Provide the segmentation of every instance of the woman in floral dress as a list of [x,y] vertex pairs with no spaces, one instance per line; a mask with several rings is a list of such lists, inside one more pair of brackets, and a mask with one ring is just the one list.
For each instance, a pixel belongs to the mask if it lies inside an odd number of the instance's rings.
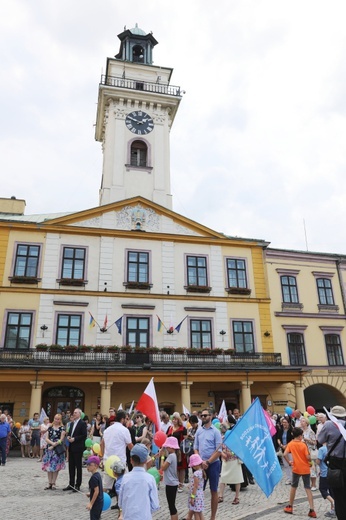
[[62,418],[61,414],[56,414],[52,424],[48,429],[46,442],[48,443],[42,461],[42,469],[48,473],[48,485],[44,490],[56,490],[56,481],[60,470],[65,469],[65,453],[57,454],[54,448],[59,445],[62,444],[66,433],[62,422]]

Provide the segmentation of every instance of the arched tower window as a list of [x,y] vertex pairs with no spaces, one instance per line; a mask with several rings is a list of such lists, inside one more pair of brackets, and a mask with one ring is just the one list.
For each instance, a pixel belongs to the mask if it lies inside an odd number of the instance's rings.
[[147,146],[144,141],[138,140],[136,140],[131,143],[130,162],[131,166],[143,167],[147,167],[147,163],[148,151]]
[[143,47],[139,45],[135,45],[132,50],[132,61],[135,62],[143,63],[144,61],[144,51]]

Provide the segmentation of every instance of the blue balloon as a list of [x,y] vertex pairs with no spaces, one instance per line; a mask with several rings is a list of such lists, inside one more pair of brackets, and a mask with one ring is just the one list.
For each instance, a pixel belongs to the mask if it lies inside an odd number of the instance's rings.
[[111,505],[111,498],[109,494],[105,492],[103,494],[103,498],[104,498],[102,511],[105,511],[109,509]]
[[285,412],[288,413],[286,414],[290,416],[292,414],[293,410],[291,407],[287,406],[285,409]]
[[218,418],[215,418],[212,420],[212,424],[214,424],[220,422]]

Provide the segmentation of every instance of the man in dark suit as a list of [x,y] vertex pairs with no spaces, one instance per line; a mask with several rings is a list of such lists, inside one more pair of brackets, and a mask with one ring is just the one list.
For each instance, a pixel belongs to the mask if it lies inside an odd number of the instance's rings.
[[79,409],[75,409],[72,416],[72,420],[67,435],[67,439],[69,442],[69,485],[62,490],[66,491],[68,490],[75,491],[79,490],[82,482],[82,462],[83,452],[85,448],[85,441],[87,437],[87,424],[81,419],[82,411]]

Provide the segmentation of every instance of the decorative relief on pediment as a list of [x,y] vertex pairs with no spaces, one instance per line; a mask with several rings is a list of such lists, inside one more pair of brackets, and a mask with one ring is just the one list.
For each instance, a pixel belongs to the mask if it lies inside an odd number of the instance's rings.
[[120,211],[116,213],[116,228],[121,229],[148,231],[157,232],[160,230],[160,218],[158,214],[152,209],[143,207],[143,206],[139,204],[136,206],[129,206],[125,207]]
[[72,224],[74,226],[83,227],[100,228],[101,226],[101,216],[79,222],[76,222]]

